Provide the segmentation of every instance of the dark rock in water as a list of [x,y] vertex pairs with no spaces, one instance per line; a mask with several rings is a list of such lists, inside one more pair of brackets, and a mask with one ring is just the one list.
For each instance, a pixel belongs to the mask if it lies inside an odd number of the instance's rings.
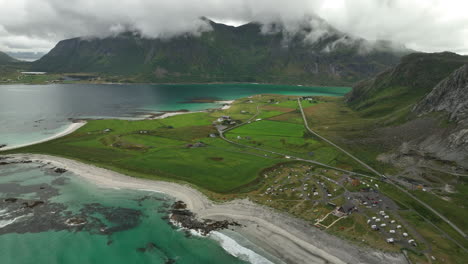
[[62,168],[57,168],[53,171],[60,174],[67,172],[67,170]]
[[145,247],[141,247],[136,249],[137,251],[142,253],[147,252],[153,251],[157,248],[158,248],[156,244],[152,242],[148,242]]
[[[142,213],[140,210],[132,209],[128,208],[114,207],[107,207],[102,205],[98,203],[93,203],[91,204],[85,204],[84,207],[80,211],[81,215],[86,215],[88,216],[98,214],[102,215],[108,222],[112,223],[112,225],[107,227],[104,225],[105,228],[104,233],[107,234],[111,234],[117,232],[131,229],[140,224]],[[96,230],[97,233],[102,234],[102,223],[99,219],[94,219],[95,224],[94,226],[86,227]]]
[[201,221],[199,221],[194,213],[186,209],[186,204],[181,201],[176,201],[172,207],[170,219],[180,225],[184,228],[196,230],[205,236],[209,234],[212,231],[227,229],[231,226],[241,226],[236,222],[232,221],[232,222],[226,220],[220,221],[216,221],[208,219]]
[[161,201],[165,201],[165,199],[164,198],[154,197],[156,196],[151,196],[148,195],[134,200],[137,201],[139,206],[140,206],[144,205],[142,203],[147,200]]
[[109,246],[113,243],[113,240],[108,240],[107,243],[108,247]]
[[[165,215],[160,217],[162,218],[160,219],[165,220],[169,220],[169,216]],[[164,211],[164,213],[167,213],[167,211]]]
[[69,179],[64,177],[57,177],[59,178],[55,178],[51,183],[53,185],[64,185],[68,183],[69,181]]
[[6,147],[8,145],[6,144],[0,144],[0,149]]
[[26,208],[33,208],[40,205],[44,204],[44,202],[42,201],[26,201],[22,203],[25,209]]
[[[82,231],[100,235],[111,235],[112,233],[131,229],[140,224],[142,215],[141,211],[128,208],[105,206],[97,203],[93,204],[84,204],[78,214],[74,211],[69,210],[66,204],[58,203],[49,199],[59,195],[59,190],[51,185],[45,184],[21,185],[18,183],[0,183],[0,193],[5,195],[0,200],[0,208],[5,209],[11,214],[11,218],[20,217],[30,213],[32,217],[26,217],[21,221],[17,221],[4,227],[0,228],[0,235],[12,233],[20,234],[29,233],[37,233],[49,231],[59,231],[66,230],[72,232],[78,232]],[[35,200],[29,200],[13,197],[20,197],[32,193],[37,193]],[[19,159],[14,161],[19,164]],[[39,189],[44,186],[46,189]],[[56,177],[59,179],[65,177]]]
[[147,251],[150,251],[155,249],[156,248],[156,244],[152,243],[153,242],[148,242],[150,243],[147,243],[146,247]]
[[72,217],[74,218],[70,218],[65,221],[65,224],[69,226],[76,226],[83,225],[87,223],[87,220],[85,218],[77,217]]

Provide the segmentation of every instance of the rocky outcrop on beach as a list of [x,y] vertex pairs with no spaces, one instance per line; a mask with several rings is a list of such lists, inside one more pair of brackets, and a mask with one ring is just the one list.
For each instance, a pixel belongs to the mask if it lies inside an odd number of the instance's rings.
[[55,172],[59,174],[63,174],[63,173],[67,172],[67,170],[62,168],[55,168],[54,171]]
[[30,160],[8,160],[8,157],[3,157],[5,158],[0,158],[1,162],[0,160],[0,165],[4,165],[17,164],[23,164],[32,163],[32,161]]
[[183,201],[178,201],[174,203],[170,212],[171,213],[170,220],[184,228],[194,230],[200,233],[205,236],[209,234],[210,232],[220,230],[227,229],[231,226],[240,226],[240,224],[234,221],[229,221],[225,220],[219,221],[210,220],[210,219],[199,220],[193,212],[187,210],[187,206]]

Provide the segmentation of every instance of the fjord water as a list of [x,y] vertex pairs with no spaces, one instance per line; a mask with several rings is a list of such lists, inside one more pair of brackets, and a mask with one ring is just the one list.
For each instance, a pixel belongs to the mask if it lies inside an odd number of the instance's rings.
[[180,85],[133,85],[61,84],[53,84],[49,85],[0,85],[0,144],[19,145],[44,139],[65,129],[70,122],[68,118],[136,118],[148,113],[156,113],[162,111],[188,110],[193,111],[219,107],[219,103],[195,103],[191,100],[198,99],[231,100],[256,94],[269,93],[289,95],[312,95],[341,96],[348,92],[350,88],[336,87],[314,87],[252,84],[202,84]]

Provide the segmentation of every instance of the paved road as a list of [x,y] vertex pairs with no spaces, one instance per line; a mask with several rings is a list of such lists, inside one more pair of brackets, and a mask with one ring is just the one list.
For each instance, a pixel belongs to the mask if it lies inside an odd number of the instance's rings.
[[323,137],[311,129],[308,124],[304,111],[302,107],[301,101],[299,98],[298,101],[299,106],[304,122],[305,126],[309,132],[324,141],[338,149],[356,161],[364,167],[368,169],[368,170],[381,177],[385,177],[385,176],[374,169],[370,166],[363,162],[359,159],[350,153],[340,147],[329,140]]
[[[386,176],[380,173],[356,157],[340,147],[329,140],[321,136],[310,128],[307,121],[300,99],[298,99],[298,102],[304,122],[305,126],[309,132],[338,149],[362,165],[377,175],[385,179],[389,179]],[[454,224],[448,219],[430,206],[416,197],[410,193],[405,189],[396,184],[390,179],[390,181],[386,181],[394,186],[415,200],[435,214],[443,220],[448,224],[461,235],[466,239],[468,239],[468,236],[458,227]]]
[[218,132],[220,136],[220,138],[229,143],[240,146],[252,149],[277,155],[285,157],[287,156],[288,157],[292,160],[297,160],[321,166],[327,168],[339,171],[353,175],[365,177],[370,178],[375,178],[368,175],[358,173],[331,166],[329,165],[312,160],[302,159],[304,158],[297,157],[282,153],[256,147],[239,143],[228,139],[224,136],[224,133],[247,124],[256,118],[260,113],[259,105],[257,105],[257,113],[254,115],[249,119],[247,121],[240,124],[224,130],[218,130]]

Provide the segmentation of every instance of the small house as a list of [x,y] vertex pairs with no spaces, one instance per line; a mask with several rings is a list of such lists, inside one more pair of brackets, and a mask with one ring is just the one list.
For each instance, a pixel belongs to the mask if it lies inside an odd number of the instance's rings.
[[[351,202],[347,201],[346,203],[339,207],[338,207],[337,211],[345,215],[349,215],[350,214],[356,209],[355,205]],[[331,194],[329,194],[327,195],[331,196]]]

